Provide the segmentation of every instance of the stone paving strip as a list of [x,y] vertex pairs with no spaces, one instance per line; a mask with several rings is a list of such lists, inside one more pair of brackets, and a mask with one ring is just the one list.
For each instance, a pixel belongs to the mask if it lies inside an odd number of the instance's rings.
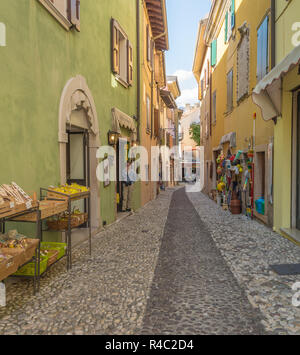
[[276,264],[287,264],[300,263],[300,248],[294,244],[260,223],[249,219],[242,215],[233,215],[219,207],[203,193],[189,193],[188,195],[196,210],[206,226],[239,284],[245,291],[249,300],[253,307],[260,310],[264,317],[263,324],[267,331],[280,334],[300,335],[300,307],[292,306],[292,298],[295,293],[292,289],[293,284],[300,281],[300,276],[280,276],[270,270],[269,265]]
[[88,256],[88,244],[84,243],[73,250],[73,269],[67,273],[65,261],[56,264],[41,280],[41,286],[40,293],[34,297],[32,293],[32,281],[24,280],[9,285],[7,292],[7,308],[0,308],[0,334],[129,334],[135,334],[141,327],[160,248],[164,228],[168,213],[169,206],[174,189],[169,189],[156,199],[134,214],[121,221],[110,226],[93,239],[92,250],[92,256]]
[[174,193],[170,207],[161,248],[141,333],[141,334],[186,335],[202,335],[217,334],[221,335],[240,334],[266,334],[261,322],[262,318],[260,312],[252,307],[245,294],[228,267],[205,225],[188,198],[184,188]]

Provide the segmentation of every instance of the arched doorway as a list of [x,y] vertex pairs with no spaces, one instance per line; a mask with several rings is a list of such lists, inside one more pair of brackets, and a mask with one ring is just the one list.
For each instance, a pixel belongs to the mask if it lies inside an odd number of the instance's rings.
[[[91,93],[84,77],[78,75],[68,81],[63,91],[61,98],[59,112],[59,138],[58,136],[60,151],[60,178],[61,184],[65,184],[67,181],[78,180],[90,186],[91,192],[91,223],[93,230],[98,230],[102,226],[100,212],[100,193],[99,184],[96,175],[96,170],[98,162],[96,156],[97,149],[100,147],[99,128],[98,119],[95,104]],[[70,171],[70,148],[73,152],[74,168],[75,173]],[[77,153],[78,159],[76,157]]]

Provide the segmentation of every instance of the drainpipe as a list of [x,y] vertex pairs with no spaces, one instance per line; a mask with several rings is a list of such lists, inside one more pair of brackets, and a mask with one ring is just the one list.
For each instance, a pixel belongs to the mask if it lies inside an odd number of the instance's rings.
[[271,69],[273,69],[275,67],[276,63],[276,0],[271,0]]
[[136,0],[136,22],[137,26],[136,30],[137,34],[137,47],[136,45],[137,51],[137,140],[140,144],[140,92],[141,84],[140,79],[141,75],[140,68],[141,61],[140,50],[140,0]]

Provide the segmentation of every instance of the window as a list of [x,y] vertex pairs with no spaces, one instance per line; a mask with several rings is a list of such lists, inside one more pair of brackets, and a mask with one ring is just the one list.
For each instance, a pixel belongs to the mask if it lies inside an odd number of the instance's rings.
[[225,15],[225,43],[226,43],[230,40],[232,33],[233,28],[234,30],[235,24],[235,0],[230,0],[230,5],[228,10]]
[[214,40],[211,44],[211,66],[214,67],[217,63],[217,40]]
[[204,80],[202,80],[204,79],[200,80],[199,85],[199,97],[198,97],[200,101],[203,99],[204,91]]
[[227,112],[228,112],[232,111],[233,107],[233,70],[231,70],[227,75]]
[[56,19],[65,29],[69,30],[72,26],[76,28],[77,31],[80,31],[80,0],[38,0]]
[[146,127],[148,132],[150,132],[150,127],[151,113],[151,109],[150,98],[147,94],[146,101],[146,111],[147,109],[146,116],[146,121],[147,127]]
[[214,91],[212,98],[212,123],[215,124],[216,124],[216,117],[217,119],[216,115],[217,117],[216,110],[217,109],[216,102],[216,91]]
[[207,61],[207,77],[206,86],[210,85],[209,84],[210,78],[210,63],[208,59]]
[[155,137],[159,137],[159,124],[160,126],[159,117],[160,113],[158,109],[154,109],[154,133]]
[[151,38],[150,27],[151,26],[147,25],[146,30],[146,47],[147,57],[147,61],[151,69],[154,69],[154,42]]
[[258,30],[257,35],[257,80],[259,81],[268,73],[269,65],[269,17],[267,16],[262,23]]
[[120,83],[126,87],[131,86],[133,82],[133,48],[126,34],[120,26],[116,20],[112,19],[112,71],[116,76]]

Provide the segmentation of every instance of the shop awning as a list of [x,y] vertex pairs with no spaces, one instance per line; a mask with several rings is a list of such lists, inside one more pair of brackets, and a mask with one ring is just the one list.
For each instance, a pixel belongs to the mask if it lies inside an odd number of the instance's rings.
[[112,130],[118,133],[122,133],[120,127],[123,127],[127,129],[131,132],[131,140],[136,142],[137,138],[137,129],[133,118],[116,108],[112,108]]
[[282,78],[297,65],[300,64],[300,46],[298,46],[283,60],[264,77],[259,83],[254,90],[252,96],[254,103],[260,107],[262,112],[263,119],[267,121],[282,115]]
[[226,143],[230,143],[230,147],[233,148],[237,147],[236,146],[236,132],[232,132],[230,133],[229,133],[225,135],[221,138],[220,145],[221,146]]

